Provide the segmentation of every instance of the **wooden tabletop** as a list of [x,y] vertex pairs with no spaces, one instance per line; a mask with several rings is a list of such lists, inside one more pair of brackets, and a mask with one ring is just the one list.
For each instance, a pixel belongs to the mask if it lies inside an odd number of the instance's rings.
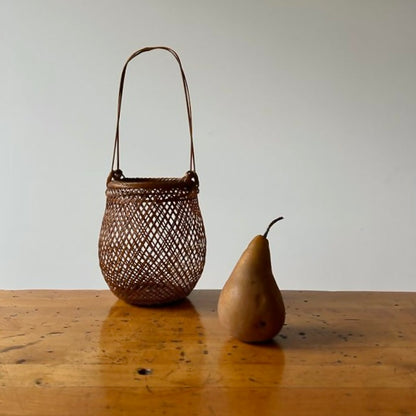
[[229,337],[217,320],[216,307],[219,291],[194,291],[187,300],[173,306],[157,308],[134,307],[119,301],[109,291],[0,291],[0,412],[1,416],[48,415],[270,415],[416,415],[416,293],[334,292],[283,291],[287,312],[286,325],[272,343],[259,345],[245,344]]

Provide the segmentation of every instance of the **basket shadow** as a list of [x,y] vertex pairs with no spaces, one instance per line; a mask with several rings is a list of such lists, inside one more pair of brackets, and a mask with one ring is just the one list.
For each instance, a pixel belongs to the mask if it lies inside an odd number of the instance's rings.
[[201,385],[203,378],[202,367],[206,356],[204,354],[205,330],[201,322],[199,313],[189,299],[184,300],[156,307],[152,306],[141,307],[131,305],[119,300],[114,303],[102,324],[99,343],[99,361],[103,370],[99,371],[100,383],[104,391],[103,406],[115,414],[135,413],[139,409],[144,414],[150,414],[156,408],[161,406],[159,394],[163,396],[163,405],[167,408],[176,406],[178,397],[185,397],[191,387]]

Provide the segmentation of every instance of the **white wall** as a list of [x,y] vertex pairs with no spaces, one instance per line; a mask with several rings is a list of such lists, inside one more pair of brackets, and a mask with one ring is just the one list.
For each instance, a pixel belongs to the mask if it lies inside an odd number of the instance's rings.
[[[269,235],[276,278],[282,289],[416,290],[416,76],[416,1],[397,0],[206,1],[127,1],[1,0],[0,5],[1,41],[0,156],[2,184],[0,196],[0,288],[106,288],[97,262],[97,241],[105,200],[105,180],[110,168],[119,77],[124,60],[135,50],[145,46],[161,44],[175,48],[181,56],[189,80],[194,114],[197,166],[201,182],[200,201],[206,224],[208,243],[207,264],[198,288],[221,288],[239,256],[254,235],[262,233],[271,219],[282,214],[287,218],[273,228]],[[180,176],[188,169],[188,142],[184,102],[176,63],[168,53],[152,52],[136,59],[128,70],[122,124],[122,166],[129,175]]]

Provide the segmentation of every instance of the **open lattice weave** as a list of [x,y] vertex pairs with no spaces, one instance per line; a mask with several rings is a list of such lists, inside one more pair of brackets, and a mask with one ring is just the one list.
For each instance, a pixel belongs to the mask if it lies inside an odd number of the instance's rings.
[[109,181],[106,192],[107,202],[99,239],[99,257],[101,270],[108,285],[115,295],[129,303],[143,305],[167,303],[186,297],[192,290],[201,276],[205,261],[206,241],[203,222],[198,203],[198,184],[189,173],[184,178],[178,179],[167,178],[155,179],[126,179]]

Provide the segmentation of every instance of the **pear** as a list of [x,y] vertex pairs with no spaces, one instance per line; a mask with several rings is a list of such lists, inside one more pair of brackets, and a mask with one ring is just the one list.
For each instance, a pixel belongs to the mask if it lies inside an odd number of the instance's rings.
[[272,225],[284,218],[280,217],[272,221],[263,235],[257,235],[250,243],[239,259],[220,294],[218,302],[218,316],[221,323],[229,332],[233,336],[241,341],[251,343],[271,340],[281,329],[285,320],[285,308],[281,293],[275,280],[272,271],[269,244],[267,236]]

